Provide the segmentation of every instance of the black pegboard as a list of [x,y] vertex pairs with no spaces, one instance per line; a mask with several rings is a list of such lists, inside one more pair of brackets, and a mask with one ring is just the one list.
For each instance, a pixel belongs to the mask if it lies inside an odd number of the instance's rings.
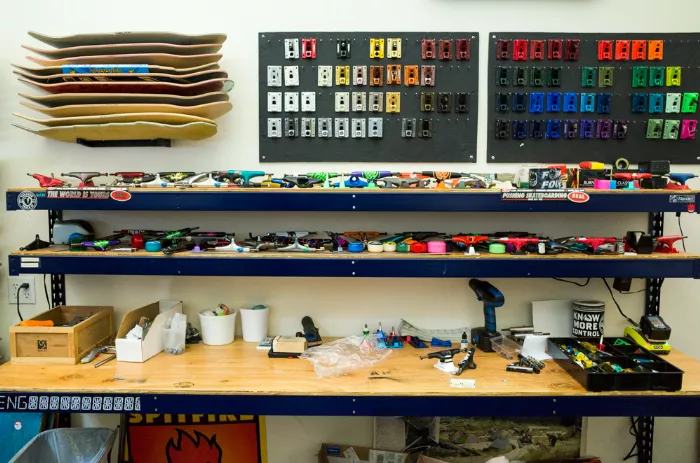
[[[649,114],[632,114],[632,92],[649,93],[671,93],[700,92],[700,34],[640,33],[533,33],[501,32],[489,34],[488,102],[488,128],[487,161],[492,162],[521,163],[528,162],[556,162],[577,163],[583,160],[613,162],[622,156],[633,162],[640,160],[663,159],[676,163],[693,164],[700,163],[700,140],[684,140],[646,139],[647,119],[697,120],[700,113],[681,114],[673,113]],[[517,120],[558,120],[604,119],[629,121],[627,138],[623,140],[605,139],[531,139],[517,140],[512,138],[512,123],[510,124],[511,138],[506,140],[496,138],[496,119]],[[594,113],[546,113],[539,114],[506,112],[502,114],[496,110],[496,93],[534,92],[613,93],[611,113],[606,115]],[[520,61],[512,61],[513,40],[537,40],[560,39],[580,39],[579,61],[549,60],[545,52],[545,59],[541,61]],[[598,40],[664,40],[664,52],[662,61],[614,60],[598,61]],[[632,70],[633,66],[682,66],[681,87],[658,87],[632,88]],[[562,67],[562,83],[560,88],[534,88],[528,84],[525,88],[512,86],[512,66],[534,67]],[[614,82],[611,88],[585,88],[581,86],[581,67],[614,66]],[[499,65],[511,67],[509,87],[496,86],[496,70]],[[511,40],[509,60],[496,60],[497,40]]]
[[[261,162],[433,162],[475,162],[478,112],[478,74],[479,52],[478,32],[297,32],[271,33],[259,33],[259,158]],[[383,137],[378,139],[368,138],[285,138],[267,138],[268,117],[279,118],[298,117],[300,122],[302,117],[360,118],[383,117]],[[384,92],[401,92],[401,107],[399,113],[386,113],[386,102],[383,113],[363,112],[336,113],[334,92]],[[267,113],[267,95],[268,91],[283,92],[316,92],[316,112]],[[353,65],[367,66],[380,65],[384,67],[384,86],[335,86],[335,66],[349,65],[351,76]],[[267,87],[267,66],[299,66],[299,87]],[[449,61],[421,59],[421,39],[453,40],[453,59]],[[404,86],[405,65],[435,65],[435,87]],[[316,38],[316,59],[285,59],[284,40],[291,38],[300,39],[311,38]],[[439,92],[452,92],[451,113],[420,112],[420,92],[434,92],[436,100]],[[402,118],[417,119],[432,118],[432,138],[402,138]],[[386,67],[389,63],[402,65],[402,84],[398,86],[386,84]],[[319,65],[333,66],[333,87],[319,87],[317,81]],[[386,58],[387,38],[402,38],[402,55],[400,59]],[[385,42],[385,59],[370,59],[370,38],[383,38]],[[454,96],[456,92],[469,93],[469,113],[455,113]],[[456,39],[470,39],[470,60],[456,60]],[[341,39],[349,40],[351,45],[351,57],[346,59],[338,59],[336,51],[337,41]]]

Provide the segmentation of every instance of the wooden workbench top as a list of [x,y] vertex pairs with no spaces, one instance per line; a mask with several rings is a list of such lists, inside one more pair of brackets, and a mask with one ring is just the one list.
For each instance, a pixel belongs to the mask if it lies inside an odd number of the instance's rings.
[[700,395],[700,362],[678,351],[672,352],[666,360],[685,371],[682,390],[677,392],[633,391],[598,393],[588,392],[551,360],[540,375],[512,373],[504,371],[509,361],[493,353],[488,354],[477,351],[475,357],[477,370],[466,370],[460,378],[476,380],[476,389],[450,388],[451,376],[434,368],[435,359],[419,360],[419,356],[439,349],[416,349],[410,346],[394,350],[388,358],[372,367],[339,378],[317,379],[310,361],[295,359],[269,359],[266,351],[256,350],[256,344],[238,340],[232,344],[218,347],[201,345],[188,346],[184,355],[169,356],[162,353],[142,364],[112,361],[98,368],[92,364],[71,366],[6,364],[0,367],[0,391],[46,393],[76,392],[98,394],[171,394],[224,395],[377,396],[596,396],[642,395],[647,396]]

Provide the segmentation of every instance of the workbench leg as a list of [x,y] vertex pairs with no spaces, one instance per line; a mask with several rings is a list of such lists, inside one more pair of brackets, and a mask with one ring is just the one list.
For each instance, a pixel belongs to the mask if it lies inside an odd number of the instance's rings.
[[638,463],[652,463],[653,459],[653,451],[654,417],[639,417],[638,420]]
[[[65,274],[51,274],[51,303],[53,308],[59,305],[66,305],[65,286]],[[53,236],[54,226],[56,222],[62,220],[63,216],[63,211],[49,210],[49,241],[53,243]]]

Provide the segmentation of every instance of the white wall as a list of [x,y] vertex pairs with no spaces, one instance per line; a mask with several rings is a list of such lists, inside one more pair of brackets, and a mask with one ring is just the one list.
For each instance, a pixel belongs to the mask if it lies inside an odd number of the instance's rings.
[[[661,9],[657,0],[402,0],[339,2],[312,0],[301,2],[265,1],[256,2],[123,0],[118,3],[72,0],[70,4],[46,0],[28,2],[6,1],[0,23],[0,188],[34,185],[25,172],[49,173],[76,170],[204,170],[257,168],[257,33],[262,31],[365,30],[479,30],[482,55],[478,165],[421,164],[437,170],[512,170],[512,165],[486,165],[486,63],[489,31],[696,32],[697,4],[696,0],[668,0]],[[13,110],[37,117],[19,106],[17,92],[28,90],[13,77],[9,63],[26,63],[20,44],[32,44],[27,29],[55,35],[97,31],[142,30],[168,30],[192,33],[223,32],[228,34],[222,65],[236,81],[233,112],[220,120],[220,133],[215,138],[197,143],[179,143],[172,149],[93,150],[73,145],[47,141],[10,127]],[[383,321],[386,327],[403,318],[431,328],[479,323],[482,310],[463,280],[396,280],[200,278],[69,276],[68,303],[113,304],[118,314],[159,298],[182,298],[190,315],[221,300],[234,305],[266,302],[274,309],[270,329],[282,333],[296,332],[302,315],[311,315],[326,335],[337,336],[359,331],[364,323]],[[374,229],[437,228],[446,232],[469,232],[519,228],[563,236],[575,233],[620,234],[629,229],[646,227],[645,216],[606,216],[459,214],[405,214],[249,213],[145,213],[123,214],[89,213],[80,216],[92,220],[103,233],[117,228],[199,226],[238,232],[261,232],[295,228]],[[367,418],[314,418],[274,417],[269,419],[270,462],[310,461],[321,441],[332,441],[362,445],[371,444],[371,420]],[[599,279],[585,289],[547,280],[493,280],[504,293],[508,303],[498,314],[500,327],[529,322],[527,309],[530,299],[594,296],[613,304]],[[692,280],[667,281],[664,288],[663,315],[674,328],[673,345],[697,357],[696,332],[700,315],[690,303],[699,286]],[[606,463],[619,463],[631,444],[625,419],[591,419],[587,450],[604,456]],[[45,212],[2,214],[0,222],[0,256],[28,243],[37,231],[46,238]],[[657,435],[676,436],[676,442],[657,441],[656,452],[667,460],[682,463],[695,461],[694,420],[659,420]],[[6,283],[0,283],[0,336],[6,338],[6,326],[17,321],[15,310],[6,303]],[[333,168],[324,164],[268,165],[264,168],[289,173]],[[618,296],[624,309],[635,319],[641,313],[642,295]],[[607,312],[608,332],[623,329],[622,319],[614,309]],[[690,236],[700,236],[696,217],[687,217],[683,228]],[[38,305],[23,307],[26,315],[46,309],[39,292]],[[689,251],[700,252],[697,238],[688,241]],[[377,168],[382,166],[366,163],[342,167]],[[0,342],[0,352],[8,356],[7,340]],[[675,223],[668,224],[667,232],[676,232]],[[690,166],[679,171],[699,171]],[[635,153],[619,153],[633,159]],[[5,260],[1,273],[8,274]],[[396,168],[419,167],[405,164]]]

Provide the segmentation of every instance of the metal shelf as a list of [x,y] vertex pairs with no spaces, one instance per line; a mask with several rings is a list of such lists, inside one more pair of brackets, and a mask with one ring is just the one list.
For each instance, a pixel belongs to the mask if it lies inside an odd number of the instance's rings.
[[270,190],[266,189],[219,189],[215,188],[181,189],[134,188],[130,190],[131,198],[126,201],[88,198],[70,199],[49,197],[56,189],[47,194],[47,189],[9,189],[6,194],[6,206],[8,211],[22,210],[17,200],[21,192],[28,191],[35,193],[36,201],[35,210],[95,210],[142,211],[150,210],[169,211],[381,211],[406,212],[688,212],[689,206],[700,202],[699,191],[646,190],[642,191],[589,191],[590,200],[584,203],[576,203],[569,201],[502,201],[500,191],[456,190],[401,190],[395,191],[356,189],[325,190],[317,189]]
[[604,277],[657,278],[700,278],[700,256],[685,254],[656,254],[645,256],[594,256],[569,254],[560,256],[516,255],[485,255],[471,257],[457,254],[438,255],[395,254],[390,256],[365,253],[359,254],[301,253],[219,254],[181,254],[170,256],[142,251],[128,255],[111,252],[87,252],[73,253],[59,248],[39,251],[15,252],[9,256],[10,275],[27,274],[91,274],[116,275],[223,276],[288,277],[457,278],[543,278],[552,277],[573,278]]

